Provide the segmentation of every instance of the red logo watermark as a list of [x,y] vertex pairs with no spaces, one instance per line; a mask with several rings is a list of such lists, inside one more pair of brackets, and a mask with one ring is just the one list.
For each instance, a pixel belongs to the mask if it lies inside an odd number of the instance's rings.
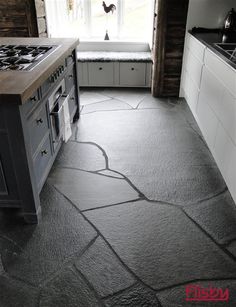
[[186,293],[186,301],[196,301],[215,302],[221,302],[223,301],[228,302],[229,300],[229,289],[216,288],[211,286],[207,287],[203,287],[199,285],[189,284],[191,285],[187,285],[185,289]]

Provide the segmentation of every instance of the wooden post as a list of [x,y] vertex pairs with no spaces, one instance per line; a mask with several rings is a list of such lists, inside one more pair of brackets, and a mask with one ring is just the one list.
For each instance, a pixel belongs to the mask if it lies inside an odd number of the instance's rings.
[[187,16],[189,0],[156,0],[155,11],[156,17],[154,20],[154,34],[153,57],[154,61],[153,68],[152,93],[154,97],[178,97],[179,93],[181,73],[183,52],[186,27]]

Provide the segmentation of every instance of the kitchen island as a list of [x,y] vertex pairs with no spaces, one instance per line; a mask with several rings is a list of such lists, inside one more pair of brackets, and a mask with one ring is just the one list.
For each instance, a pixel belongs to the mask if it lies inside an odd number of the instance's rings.
[[0,207],[15,208],[20,208],[26,223],[37,223],[40,215],[40,203],[39,194],[60,148],[65,128],[65,113],[71,122],[77,120],[79,116],[79,89],[78,82],[76,48],[79,43],[78,39],[18,38],[2,38],[0,49],[0,174]]

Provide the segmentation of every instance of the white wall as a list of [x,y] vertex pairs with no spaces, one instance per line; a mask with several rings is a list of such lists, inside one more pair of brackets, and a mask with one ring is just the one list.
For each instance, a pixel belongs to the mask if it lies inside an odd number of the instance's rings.
[[234,7],[236,10],[236,0],[189,0],[189,9],[187,23],[187,30],[192,29],[192,27],[196,26],[213,28],[217,28],[222,26],[225,18],[229,10]]

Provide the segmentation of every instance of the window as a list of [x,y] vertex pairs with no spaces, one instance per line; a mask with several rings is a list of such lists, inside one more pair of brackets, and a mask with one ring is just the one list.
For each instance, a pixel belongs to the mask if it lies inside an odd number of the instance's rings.
[[103,40],[107,29],[110,40],[148,41],[151,36],[154,5],[154,0],[110,0],[105,1],[106,5],[114,4],[116,6],[116,10],[107,14],[105,12],[102,5],[103,0],[45,0],[46,6],[49,37],[71,37],[75,36],[85,40]]

